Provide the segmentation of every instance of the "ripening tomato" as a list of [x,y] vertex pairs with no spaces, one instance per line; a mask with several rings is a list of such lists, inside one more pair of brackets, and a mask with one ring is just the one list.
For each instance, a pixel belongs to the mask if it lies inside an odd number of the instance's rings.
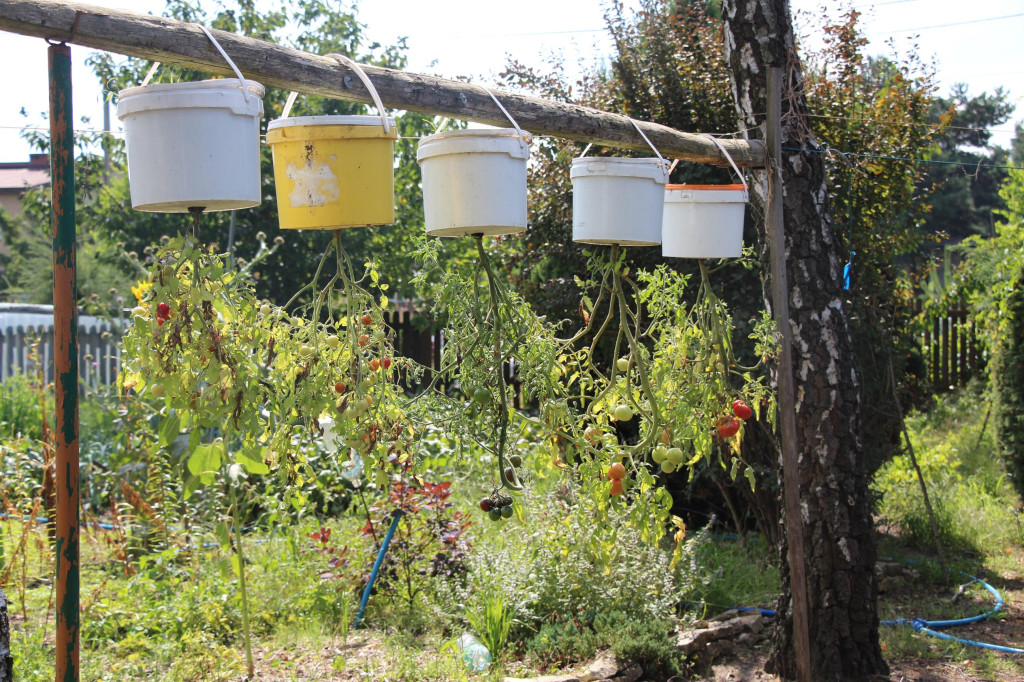
[[369,314],[365,314],[361,316],[361,321],[363,325],[370,325],[373,321],[371,316]]
[[360,347],[364,347],[368,344],[369,340],[369,336],[365,334],[361,334],[358,338],[357,342]]
[[744,421],[748,420],[753,414],[752,409],[741,399],[733,401],[732,407],[734,415]]
[[717,430],[720,437],[724,439],[733,437],[738,431],[740,427],[740,422],[736,417],[730,416],[724,416],[719,421],[717,425]]
[[623,493],[623,485],[621,479],[613,479],[611,483],[610,491],[610,495],[615,496],[619,495]]
[[370,361],[369,366],[372,371],[378,371],[381,365],[380,361],[376,359],[374,359]]
[[343,382],[337,381],[334,386],[335,391],[340,394],[345,392],[347,386]]
[[615,462],[609,467],[608,478],[614,481],[623,479],[626,473],[623,464],[619,462]]

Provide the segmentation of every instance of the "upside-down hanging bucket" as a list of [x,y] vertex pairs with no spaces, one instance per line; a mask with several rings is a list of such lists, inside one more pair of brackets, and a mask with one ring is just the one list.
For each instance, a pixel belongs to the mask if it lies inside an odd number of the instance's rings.
[[664,205],[664,188],[669,176],[664,160],[652,158],[639,159],[596,157],[579,157],[572,160],[571,174],[573,193],[573,240],[580,243],[632,246],[647,246],[660,244]]
[[146,85],[129,88],[119,92],[117,115],[124,125],[132,208],[143,211],[182,213],[194,208],[215,211],[248,208],[261,203],[259,119],[263,116],[263,86],[245,78],[205,27],[200,26],[235,71],[238,78]]
[[297,93],[291,93],[280,118],[268,124],[267,142],[272,148],[280,227],[284,229],[336,229],[394,223],[394,142],[399,138],[394,119],[388,117],[376,89],[361,67],[345,55],[327,54],[354,70],[369,93],[378,111],[379,116],[326,116],[288,117]]
[[527,227],[527,189],[526,176],[532,136],[524,132],[490,89],[480,85],[511,123],[514,129],[470,129],[440,133],[423,138],[419,144],[417,158],[421,166],[425,226],[427,234],[435,236],[499,235],[521,233]]
[[666,185],[664,196],[665,205],[662,232],[662,256],[667,257],[692,258],[733,258],[741,256],[744,213],[748,197],[748,189],[742,175],[723,145],[715,138],[707,136],[714,141],[744,184],[702,185]]
[[573,159],[570,173],[573,189],[573,240],[581,243],[630,246],[652,246],[661,242],[661,226],[664,207],[664,187],[669,177],[669,166],[635,120],[629,119],[640,136],[654,152],[658,158],[642,158],[586,157],[589,144],[581,156]]
[[449,237],[481,234],[488,236],[525,232],[527,224],[527,165],[532,139],[529,134],[506,129],[469,129],[439,133],[422,139],[416,155],[421,166],[425,228],[428,235]]
[[394,223],[394,142],[399,136],[393,119],[388,119],[388,130],[383,129],[381,118],[376,116],[312,116],[277,119],[268,125],[267,142],[272,148],[280,227],[284,229],[333,229]]
[[724,185],[666,185],[664,197],[665,204],[662,237],[662,255],[666,257],[695,258],[732,258],[741,256],[744,212],[747,201],[746,187],[740,184]]

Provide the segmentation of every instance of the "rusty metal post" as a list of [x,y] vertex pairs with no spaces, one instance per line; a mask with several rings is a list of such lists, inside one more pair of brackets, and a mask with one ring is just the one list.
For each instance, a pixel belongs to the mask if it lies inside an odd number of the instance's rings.
[[64,43],[49,46],[50,139],[54,281],[53,290],[54,316],[55,427],[57,504],[56,519],[56,682],[75,682],[79,681],[79,625],[80,621],[79,522],[78,322],[77,295],[74,154],[71,64],[70,48]]

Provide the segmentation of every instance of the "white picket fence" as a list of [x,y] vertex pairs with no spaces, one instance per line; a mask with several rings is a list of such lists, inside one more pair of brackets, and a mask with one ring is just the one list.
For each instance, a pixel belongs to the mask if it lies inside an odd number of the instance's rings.
[[[51,383],[54,374],[53,357],[54,353],[53,308],[49,305],[36,305],[0,303],[0,381],[19,373],[35,375],[39,368],[31,361],[30,355],[35,344],[39,343],[39,361],[45,369],[46,380]],[[116,378],[120,360],[120,340],[125,320],[111,320],[80,314],[78,335],[79,349],[79,373],[83,387],[113,384]]]

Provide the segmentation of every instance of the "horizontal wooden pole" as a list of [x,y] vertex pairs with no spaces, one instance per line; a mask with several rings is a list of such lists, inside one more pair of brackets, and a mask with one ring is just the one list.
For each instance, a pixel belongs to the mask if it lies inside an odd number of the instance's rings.
[[[0,0],[0,30],[54,40],[144,59],[169,62],[218,75],[233,75],[224,60],[198,26],[162,17],[108,9],[82,3],[47,0]],[[213,29],[212,33],[246,76],[264,85],[369,104],[373,100],[354,72],[337,61],[267,42]],[[363,67],[387,107],[505,127],[511,126],[487,93],[478,86],[452,80],[379,67]],[[649,150],[628,117],[568,103],[554,102],[524,95],[501,92],[496,95],[522,128],[536,134],[643,152]],[[727,163],[715,144],[701,135],[681,132],[659,124],[638,121],[640,128],[665,157],[722,166]],[[738,165],[764,166],[764,146],[757,140],[721,140]]]

